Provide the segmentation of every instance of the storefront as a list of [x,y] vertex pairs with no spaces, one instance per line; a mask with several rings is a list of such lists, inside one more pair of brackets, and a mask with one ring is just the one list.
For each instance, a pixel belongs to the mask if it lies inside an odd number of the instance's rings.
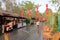
[[19,19],[18,17],[18,25],[17,23],[19,29],[20,28],[26,27],[26,18],[24,18],[20,17]]
[[[26,26],[26,25],[25,19],[27,19],[23,17],[23,18],[19,16],[21,15],[14,13],[15,14],[7,12],[3,11],[1,11],[0,14],[0,34],[6,32],[7,31],[14,30],[18,28]],[[1,14],[2,14],[2,15],[1,16]]]
[[4,21],[4,31],[7,32],[5,31],[9,31],[13,30],[13,27],[14,23],[13,25],[14,19],[15,18],[3,16],[5,20]]

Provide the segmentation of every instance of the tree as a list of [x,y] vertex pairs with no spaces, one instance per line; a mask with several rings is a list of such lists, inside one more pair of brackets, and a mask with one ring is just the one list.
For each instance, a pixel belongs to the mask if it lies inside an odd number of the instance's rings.
[[46,10],[44,14],[43,14],[46,19],[46,23],[50,24],[51,20],[50,19],[52,15],[52,10],[50,9],[48,9],[48,14],[46,14]]
[[28,1],[27,1],[23,3],[22,6],[24,9],[26,17],[28,17],[28,9],[32,10],[31,11],[32,16],[34,13],[35,15],[35,6],[32,2]]
[[[24,8],[24,12],[25,10],[24,14],[27,19],[26,23],[28,21],[30,25],[31,21],[31,18],[36,18],[35,14],[36,15],[35,7],[34,3],[30,2],[31,1],[27,1],[20,5],[21,8]],[[31,11],[30,15],[31,13],[31,16],[29,17],[28,18],[29,14],[28,16],[28,11]]]
[[58,13],[54,13],[54,18],[55,16],[54,21],[53,31],[54,33],[58,31]]
[[17,5],[14,1],[13,6],[12,13],[18,13],[19,15],[20,11],[20,7],[18,6]]
[[59,15],[60,11],[58,14],[58,30],[60,33],[60,13]]
[[3,0],[1,1],[5,4],[6,10],[7,11],[12,12],[13,6],[15,4],[12,4],[16,1],[14,0]]
[[51,9],[48,9],[48,16],[45,12],[44,15],[46,18],[46,23],[47,23],[52,26],[53,30],[52,31],[53,33],[57,32],[58,28],[58,13],[53,13]]
[[[54,4],[52,5],[59,8],[57,9],[59,10],[60,6],[60,0],[50,0],[50,3]],[[55,9],[57,10],[56,7]],[[58,12],[59,12],[59,11],[58,11]]]
[[13,10],[13,5],[11,1],[12,0],[6,0],[6,10],[11,12],[12,8]]
[[[55,16],[55,19],[57,20],[54,20],[58,22],[54,24],[57,26],[56,31],[58,28],[59,33],[60,31],[60,0],[52,0],[52,1],[53,4],[57,4],[58,9],[57,13],[58,12],[57,14],[59,15]],[[54,1],[54,2],[53,3],[53,1]]]
[[30,8],[32,11],[34,8],[34,4],[32,2],[28,1],[24,2],[23,6],[24,4],[24,9],[26,10]]

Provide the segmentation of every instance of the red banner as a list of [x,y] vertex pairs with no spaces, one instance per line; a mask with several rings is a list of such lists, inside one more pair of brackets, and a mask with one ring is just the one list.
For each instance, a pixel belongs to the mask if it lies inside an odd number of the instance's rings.
[[46,4],[46,13],[48,16],[48,4]]
[[36,6],[36,16],[38,19],[39,14],[38,16],[38,6]]
[[31,17],[31,11],[29,7],[28,12],[28,16]]
[[21,13],[21,17],[24,17],[24,9],[22,7]]
[[39,21],[40,18],[39,17],[38,10],[38,6],[36,6],[36,17]]

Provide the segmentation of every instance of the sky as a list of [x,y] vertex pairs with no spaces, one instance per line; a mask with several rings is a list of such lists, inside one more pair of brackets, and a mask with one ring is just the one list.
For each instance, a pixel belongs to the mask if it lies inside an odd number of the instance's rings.
[[[38,5],[36,4],[42,5],[38,8],[39,12],[44,13],[46,9],[46,4],[48,4],[48,8],[50,8],[53,12],[57,12],[58,7],[56,7],[57,4],[55,4],[51,5],[53,4],[49,2],[50,0],[16,0],[17,3],[20,3],[18,2],[23,3],[21,2],[25,1],[23,2],[30,1],[36,5]],[[3,3],[1,4],[3,4],[2,7],[3,9],[5,7]],[[54,6],[54,5],[55,5],[56,6]]]

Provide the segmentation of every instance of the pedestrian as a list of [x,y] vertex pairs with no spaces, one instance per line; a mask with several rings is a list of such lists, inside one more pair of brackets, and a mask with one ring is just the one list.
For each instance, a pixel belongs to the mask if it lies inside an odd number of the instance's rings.
[[38,35],[40,33],[39,30],[40,28],[39,27],[40,21],[36,21],[37,31]]
[[36,23],[37,28],[39,28],[39,26],[40,22],[38,20]]

